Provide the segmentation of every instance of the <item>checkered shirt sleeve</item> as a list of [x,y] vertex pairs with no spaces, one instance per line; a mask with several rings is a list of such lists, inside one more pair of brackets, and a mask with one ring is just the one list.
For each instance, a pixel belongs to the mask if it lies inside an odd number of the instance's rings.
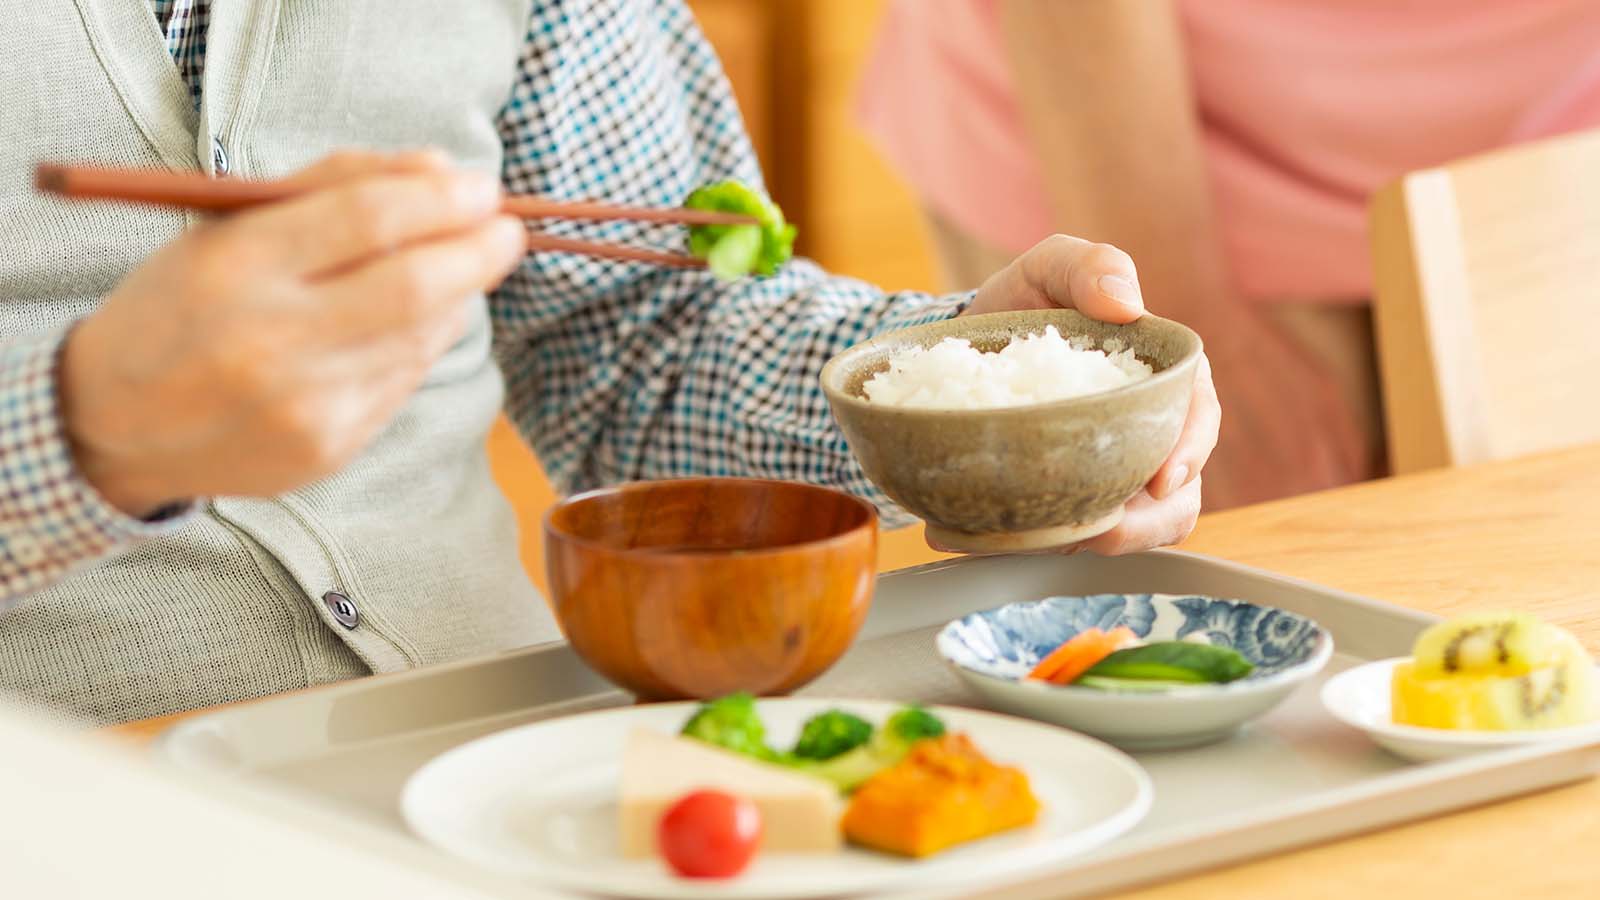
[[[532,255],[491,299],[496,325],[496,354],[508,378],[508,413],[534,445],[555,482],[566,490],[619,481],[695,474],[764,476],[838,486],[875,501],[891,525],[909,521],[862,475],[834,425],[817,381],[822,364],[841,349],[879,333],[953,316],[971,297],[883,292],[798,259],[772,277],[722,284],[703,272],[684,272],[556,254]],[[720,65],[681,0],[535,0],[510,102],[501,115],[505,183],[511,191],[673,206],[700,184],[731,177],[761,189],[762,177]],[[174,510],[153,523],[131,519],[112,507],[76,472],[59,416],[55,372],[61,333],[0,342],[0,610],[81,566],[183,525],[186,510]],[[206,0],[150,0],[181,73],[197,98],[205,53]],[[549,223],[553,234],[682,249],[682,230],[627,223]]]
[[109,505],[76,471],[59,414],[55,370],[63,334],[57,333],[9,340],[0,344],[0,612],[30,593],[56,581],[72,569],[122,549],[143,538],[163,534],[182,524],[184,516],[176,513],[153,524],[130,518]]
[[[970,297],[886,292],[859,281],[830,275],[809,261],[796,260],[771,277],[722,284],[704,271],[681,271],[553,253],[532,254],[493,296],[498,358],[507,377],[509,415],[536,450],[553,481],[565,491],[630,480],[696,475],[772,477],[835,486],[872,500],[889,526],[909,522],[861,472],[836,427],[819,386],[819,371],[830,357],[854,343],[887,331],[947,318],[961,310]],[[646,205],[679,205],[695,186],[729,177],[760,187],[761,173],[719,62],[681,0],[574,0],[535,4],[513,94],[501,117],[508,191]],[[563,236],[682,249],[683,231],[630,223],[551,223],[541,226]]]

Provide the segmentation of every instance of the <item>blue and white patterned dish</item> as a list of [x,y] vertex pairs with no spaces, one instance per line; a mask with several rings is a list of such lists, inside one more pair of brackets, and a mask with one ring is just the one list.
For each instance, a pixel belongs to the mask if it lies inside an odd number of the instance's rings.
[[[1152,594],[1102,594],[1015,603],[970,615],[946,624],[937,637],[938,652],[970,686],[998,709],[1070,727],[1134,750],[1189,746],[1226,737],[1247,722],[1267,712],[1325,666],[1333,651],[1332,637],[1314,621],[1286,610],[1240,601],[1207,597]],[[1125,625],[1144,641],[1203,640],[1235,649],[1257,668],[1246,678],[1228,684],[1183,686],[1155,692],[1122,692],[1046,684],[1023,677],[1043,656],[1083,630],[1096,626],[1106,630]]]

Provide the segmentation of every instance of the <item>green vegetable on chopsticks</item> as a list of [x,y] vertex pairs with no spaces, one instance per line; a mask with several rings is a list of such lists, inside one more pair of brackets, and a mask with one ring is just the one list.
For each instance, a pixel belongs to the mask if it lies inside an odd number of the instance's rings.
[[[1236,651],[1230,648],[1184,641],[1171,641],[1150,644],[1116,651],[1089,669],[1078,682],[1084,686],[1105,687],[1104,680],[1182,683],[1227,683],[1244,677],[1254,670],[1254,666]],[[1119,684],[1119,689],[1130,689]]]
[[764,276],[770,276],[791,257],[796,228],[786,222],[780,209],[757,192],[736,181],[729,180],[704,186],[691,193],[684,204],[687,208],[741,214],[755,217],[761,225],[696,225],[689,228],[689,252],[697,258],[704,259],[717,278],[734,280],[753,273]]

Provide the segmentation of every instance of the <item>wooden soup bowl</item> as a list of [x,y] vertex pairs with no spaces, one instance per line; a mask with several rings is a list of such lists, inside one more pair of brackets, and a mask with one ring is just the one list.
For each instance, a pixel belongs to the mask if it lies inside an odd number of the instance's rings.
[[745,479],[703,478],[633,483],[577,495],[555,505],[543,520],[548,579],[557,620],[575,651],[600,674],[644,700],[703,699],[739,691],[782,695],[811,681],[838,660],[856,636],[870,605],[876,578],[877,513],[869,503],[836,490],[797,483]]

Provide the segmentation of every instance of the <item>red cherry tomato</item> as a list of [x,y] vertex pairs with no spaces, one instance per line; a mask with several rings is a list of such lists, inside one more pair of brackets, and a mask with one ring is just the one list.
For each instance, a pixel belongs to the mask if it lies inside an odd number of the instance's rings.
[[664,858],[679,875],[694,878],[729,878],[742,872],[754,856],[762,836],[762,821],[757,807],[747,799],[716,790],[699,790],[686,795],[669,808],[660,821],[658,829],[658,845]]

